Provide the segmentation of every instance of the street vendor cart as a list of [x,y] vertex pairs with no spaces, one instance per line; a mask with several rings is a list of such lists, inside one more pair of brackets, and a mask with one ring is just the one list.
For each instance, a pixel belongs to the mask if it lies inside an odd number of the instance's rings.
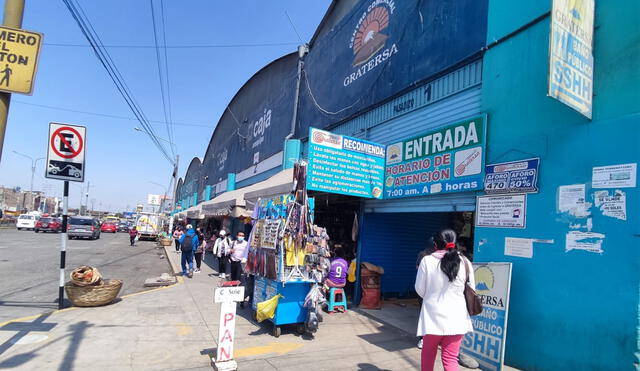
[[246,272],[255,277],[252,305],[256,318],[261,304],[277,296],[277,307],[266,318],[274,324],[272,334],[277,337],[281,334],[281,325],[295,324],[299,333],[314,332],[317,328],[317,318],[315,314],[323,297],[320,293],[320,283],[330,265],[328,245],[328,237],[325,230],[313,224],[314,200],[307,197],[305,184],[306,166],[297,164],[294,170],[295,191],[290,194],[272,198],[259,200],[254,211],[255,223],[249,238],[249,249]]

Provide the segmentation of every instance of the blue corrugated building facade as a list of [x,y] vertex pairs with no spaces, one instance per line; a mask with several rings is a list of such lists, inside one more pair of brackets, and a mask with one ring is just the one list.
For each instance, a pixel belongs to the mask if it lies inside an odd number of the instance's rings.
[[[640,26],[636,20],[640,5],[632,1],[595,3],[593,114],[591,120],[547,95],[551,2],[453,1],[334,0],[308,46],[272,62],[256,73],[238,92],[221,117],[202,159],[194,158],[177,186],[176,199],[184,218],[226,220],[218,224],[240,229],[252,206],[251,198],[261,194],[260,187],[299,159],[306,159],[309,127],[314,127],[387,145],[475,117],[486,117],[486,145],[483,155],[486,164],[540,157],[538,192],[527,196],[525,228],[475,227],[477,197],[485,194],[481,190],[379,200],[315,193],[318,223],[333,229],[332,239],[353,248],[359,260],[383,266],[382,293],[384,297],[413,297],[416,257],[432,233],[449,226],[465,238],[475,262],[512,262],[512,278],[505,364],[527,370],[630,370],[637,369],[640,337],[640,245],[639,194],[637,186],[611,189],[592,187],[593,167],[638,163],[640,152]],[[562,185],[584,185],[585,198],[581,212],[567,211],[560,206]],[[505,241],[508,236],[535,240],[531,257],[505,256]],[[624,193],[625,211],[612,216],[598,206],[597,195]],[[568,248],[572,232],[600,234],[599,249]],[[359,233],[357,244],[350,239],[354,217],[358,217]],[[286,185],[262,192],[271,195],[286,189]]]

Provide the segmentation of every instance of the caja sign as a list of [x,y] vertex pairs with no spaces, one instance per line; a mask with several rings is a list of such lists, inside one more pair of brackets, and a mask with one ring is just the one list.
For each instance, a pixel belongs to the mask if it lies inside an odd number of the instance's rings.
[[484,159],[486,143],[486,115],[482,115],[387,146],[384,198],[398,198],[440,193],[463,192],[481,190],[483,186],[484,170]]

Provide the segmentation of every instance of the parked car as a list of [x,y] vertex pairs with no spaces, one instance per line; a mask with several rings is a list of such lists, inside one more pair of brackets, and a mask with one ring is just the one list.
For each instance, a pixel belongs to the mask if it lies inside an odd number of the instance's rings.
[[117,231],[119,232],[123,232],[128,233],[130,228],[130,227],[129,223],[125,222],[120,222],[117,227]]
[[86,238],[94,240],[100,238],[100,234],[101,230],[98,220],[90,217],[80,216],[74,216],[68,219],[67,235],[69,239]]
[[104,222],[101,226],[101,232],[116,233],[117,229],[117,228],[116,224],[107,222]]
[[62,224],[60,220],[56,218],[48,217],[42,217],[36,222],[35,227],[35,233],[41,232],[45,232],[49,231],[57,233],[61,232]]
[[38,219],[38,217],[34,215],[23,214],[18,217],[18,218],[16,222],[16,226],[18,230],[26,229],[33,230],[34,230]]

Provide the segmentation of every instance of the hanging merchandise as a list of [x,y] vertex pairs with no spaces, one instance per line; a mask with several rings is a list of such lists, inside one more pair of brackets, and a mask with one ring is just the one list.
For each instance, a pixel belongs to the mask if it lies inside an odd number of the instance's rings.
[[260,303],[282,294],[270,320],[274,325],[274,335],[279,336],[280,324],[297,324],[300,331],[316,332],[318,324],[316,311],[324,299],[318,284],[324,279],[330,266],[329,237],[325,229],[313,224],[313,215],[315,207],[314,199],[308,197],[306,189],[306,177],[307,171],[305,163],[297,163],[294,168],[293,188],[291,194],[267,199],[260,199],[256,202],[253,214],[258,217],[249,238],[249,249],[245,272],[255,276],[253,299],[253,310],[258,311],[256,303]]

